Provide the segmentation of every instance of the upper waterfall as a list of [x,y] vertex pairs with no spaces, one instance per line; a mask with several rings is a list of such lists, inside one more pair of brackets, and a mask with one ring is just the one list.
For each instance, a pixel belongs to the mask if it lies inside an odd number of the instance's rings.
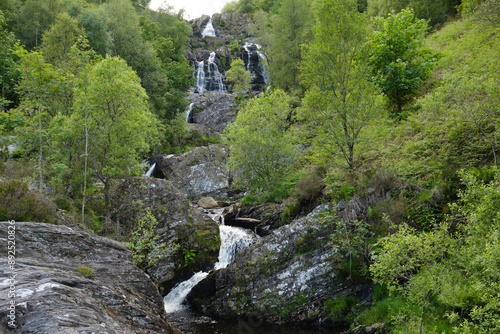
[[213,37],[217,37],[216,32],[214,28],[212,23],[212,19],[209,19],[209,20],[206,26],[202,32],[202,37],[207,37],[205,36]]

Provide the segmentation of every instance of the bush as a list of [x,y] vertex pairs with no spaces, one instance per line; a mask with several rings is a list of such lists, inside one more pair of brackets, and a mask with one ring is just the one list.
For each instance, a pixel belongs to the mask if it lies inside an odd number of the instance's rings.
[[26,182],[19,180],[2,180],[0,183],[0,220],[5,220],[28,221],[34,222],[57,223],[57,206],[41,194],[29,190],[28,184]]
[[83,277],[87,278],[91,278],[94,275],[95,269],[83,265],[79,265],[77,269],[78,273],[80,273]]

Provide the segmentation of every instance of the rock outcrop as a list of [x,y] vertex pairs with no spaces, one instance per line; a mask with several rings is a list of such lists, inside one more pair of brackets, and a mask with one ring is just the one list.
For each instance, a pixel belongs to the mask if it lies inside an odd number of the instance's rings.
[[[190,202],[186,195],[174,187],[171,181],[156,178],[137,177],[124,180],[111,190],[110,201],[112,210],[111,215],[112,220],[122,232],[121,236],[127,240],[131,232],[137,228],[138,221],[148,207],[158,222],[157,233],[160,237],[159,243],[170,245],[177,244],[180,248],[170,256],[159,261],[155,264],[145,269],[159,287],[162,294],[166,294],[175,283],[188,277],[193,273],[201,270],[205,271],[211,268],[217,262],[220,245],[219,229],[217,224],[207,216],[202,214],[199,210],[191,206]],[[193,262],[185,263],[184,250],[189,250],[192,254],[196,254]]]
[[236,118],[237,112],[237,106],[234,95],[228,94],[212,93],[202,94],[203,95],[195,94],[191,94],[188,99],[193,103],[192,123],[203,126],[208,130],[202,131],[210,134],[215,133],[222,133],[226,127],[228,123],[232,122]]
[[171,181],[172,185],[187,195],[188,198],[196,201],[203,197],[211,196],[215,198],[220,197],[226,197],[230,189],[230,176],[227,164],[227,159],[229,155],[229,147],[219,144],[214,144],[206,147],[198,147],[184,154],[172,155],[164,156],[157,161],[155,175],[160,176]]
[[279,323],[288,322],[310,324],[326,324],[330,322],[330,311],[325,306],[325,300],[347,295],[354,295],[361,300],[368,298],[370,289],[362,285],[349,284],[339,276],[342,270],[342,255],[328,243],[331,231],[315,217],[326,205],[319,207],[306,217],[298,218],[290,224],[279,228],[257,242],[238,253],[234,262],[225,269],[213,272],[197,286],[193,289],[189,297],[190,302],[199,310],[205,314],[217,317],[232,318],[239,316],[252,316]]
[[77,231],[66,226],[41,223],[31,223],[15,222],[16,238],[15,316],[17,327],[13,329],[9,328],[7,314],[10,301],[8,294],[10,287],[8,277],[7,240],[8,222],[0,222],[2,233],[0,267],[3,272],[0,288],[0,316],[2,320],[0,333],[54,333],[181,333],[167,323],[162,298],[155,286],[145,273],[132,264],[131,254],[127,247],[118,242],[82,231]]

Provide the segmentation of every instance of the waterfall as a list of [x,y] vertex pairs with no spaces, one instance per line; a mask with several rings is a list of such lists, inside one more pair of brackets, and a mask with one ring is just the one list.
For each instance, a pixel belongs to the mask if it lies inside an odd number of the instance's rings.
[[209,19],[209,20],[206,26],[202,32],[202,36],[203,38],[207,36],[212,37],[217,37],[216,34],[216,32],[214,28],[212,23],[212,19]]
[[[245,42],[243,46],[243,47],[247,54],[246,69],[248,71],[252,73],[253,76],[254,74],[252,70],[253,68],[251,58],[252,52],[250,49],[250,47],[254,45],[254,44],[247,42]],[[243,58],[243,54],[242,52],[242,56]]]
[[191,123],[192,119],[192,114],[195,107],[195,104],[193,103],[191,103],[188,108],[185,112],[186,118],[186,123]]
[[219,72],[219,69],[216,60],[216,56],[217,56],[215,52],[211,52],[205,67],[205,61],[196,62],[195,67],[195,75],[197,79],[196,90],[199,94],[203,94],[209,92],[216,91],[220,93],[227,93],[227,89],[224,82],[224,78],[223,74]]
[[197,62],[195,67],[195,75],[197,79],[197,85],[196,83],[197,90],[199,94],[203,94],[204,92],[206,83],[205,76],[204,61],[200,61],[202,62]]
[[212,52],[208,60],[208,64],[207,68],[209,77],[210,78],[209,83],[209,91],[217,91],[220,93],[227,93],[227,90],[223,80],[223,76],[219,71],[218,67],[215,60],[216,58],[216,53]]
[[151,176],[154,171],[156,163],[154,163],[144,175],[146,177],[151,177]]
[[265,85],[269,85],[269,81],[266,68],[267,60],[264,54],[259,51],[261,47],[260,45],[248,42],[245,42],[242,47],[243,49],[241,56],[242,60],[244,61],[246,70],[250,72],[252,76],[252,81],[253,89],[263,89]]
[[[225,268],[234,260],[236,253],[255,242],[257,238],[257,236],[249,230],[243,229],[243,228],[219,225],[220,233],[221,245],[219,253],[218,261],[214,266],[214,270]],[[187,308],[184,304],[189,293],[193,287],[206,277],[210,273],[206,272],[197,272],[189,279],[179,284],[164,297],[164,306],[167,313],[175,312]],[[220,215],[216,213],[211,216],[216,221],[220,220]]]
[[267,62],[267,59],[264,54],[263,54],[259,51],[257,51],[257,53],[259,57],[259,68],[264,81],[266,85],[269,85],[269,80],[267,74],[266,66]]

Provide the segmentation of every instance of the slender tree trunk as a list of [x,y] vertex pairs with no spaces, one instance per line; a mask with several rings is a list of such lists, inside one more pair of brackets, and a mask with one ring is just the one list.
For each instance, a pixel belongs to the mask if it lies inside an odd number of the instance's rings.
[[83,190],[82,211],[82,219],[81,223],[83,227],[84,223],[84,216],[86,197],[86,191],[87,175],[88,153],[88,126],[87,122],[88,118],[88,102],[87,93],[85,93],[85,145],[84,166],[84,181]]
[[43,191],[43,183],[42,166],[43,150],[42,152],[43,147],[42,130],[41,112],[40,101],[39,102],[38,106],[39,126],[39,192],[42,193]]
[[424,297],[424,299],[421,312],[420,326],[420,330],[419,333],[422,334],[423,324],[424,311],[426,303],[431,292],[431,290],[427,291]]
[[111,223],[110,213],[109,204],[109,181],[105,181],[107,182],[104,182],[105,202],[106,225],[108,225],[108,227]]

